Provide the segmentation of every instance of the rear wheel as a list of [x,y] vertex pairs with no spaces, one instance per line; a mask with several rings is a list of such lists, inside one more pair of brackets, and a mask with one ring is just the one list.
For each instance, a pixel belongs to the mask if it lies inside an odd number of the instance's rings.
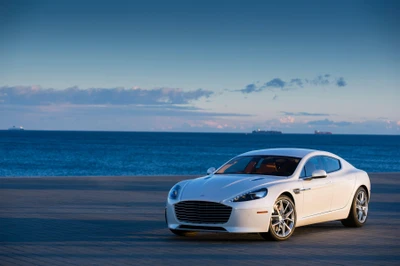
[[271,240],[280,241],[287,240],[293,233],[295,229],[296,219],[296,214],[295,205],[289,197],[282,195],[276,201],[274,205],[273,212],[270,220],[269,231],[266,233],[260,233],[260,236],[267,240]]
[[180,230],[170,229],[171,232],[176,235],[181,236],[193,236],[197,234],[197,232],[189,231]]
[[369,204],[368,195],[366,189],[362,187],[360,187],[357,191],[354,197],[351,208],[349,214],[347,218],[343,220],[341,220],[342,224],[347,227],[360,227],[364,225],[367,220],[368,216],[368,202]]

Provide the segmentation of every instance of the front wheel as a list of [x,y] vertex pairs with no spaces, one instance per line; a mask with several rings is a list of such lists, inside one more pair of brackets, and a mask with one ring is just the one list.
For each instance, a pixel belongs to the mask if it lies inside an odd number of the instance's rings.
[[274,205],[273,212],[270,220],[269,231],[266,233],[260,233],[260,236],[267,240],[271,240],[280,241],[287,240],[293,233],[295,229],[296,219],[296,212],[295,205],[289,197],[282,195],[276,201]]
[[343,220],[341,220],[342,224],[347,227],[360,227],[364,225],[367,219],[368,215],[368,203],[369,203],[367,191],[362,187],[360,187],[357,191],[354,197],[351,208],[349,214],[347,218]]

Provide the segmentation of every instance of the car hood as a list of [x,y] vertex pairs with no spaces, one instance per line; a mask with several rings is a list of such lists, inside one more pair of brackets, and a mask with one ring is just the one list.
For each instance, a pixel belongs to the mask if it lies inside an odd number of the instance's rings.
[[189,181],[186,183],[182,190],[180,200],[202,200],[219,202],[228,199],[232,198],[242,193],[250,191],[259,187],[266,187],[272,184],[288,181],[287,177],[259,175],[233,175],[215,174],[209,176],[197,178]]

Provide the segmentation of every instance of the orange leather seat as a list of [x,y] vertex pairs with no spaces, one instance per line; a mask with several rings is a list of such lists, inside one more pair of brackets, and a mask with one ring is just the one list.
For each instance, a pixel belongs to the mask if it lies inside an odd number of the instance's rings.
[[276,172],[277,172],[276,164],[273,162],[267,162],[269,163],[262,164],[258,170],[257,173],[264,174],[270,174]]
[[254,168],[257,163],[257,161],[251,161],[246,167],[244,171],[244,173],[248,174],[252,172]]

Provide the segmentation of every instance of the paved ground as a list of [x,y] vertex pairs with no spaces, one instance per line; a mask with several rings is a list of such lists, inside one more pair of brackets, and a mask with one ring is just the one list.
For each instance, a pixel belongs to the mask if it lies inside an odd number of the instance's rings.
[[163,215],[164,204],[168,189],[176,182],[185,177],[86,177],[64,178],[0,178],[0,265],[192,265],[265,265],[277,262],[281,265],[333,264],[337,265],[350,264],[400,265],[400,242],[399,237],[400,215],[399,211],[400,195],[400,174],[371,174],[373,195],[370,207],[370,217],[365,227],[357,229],[344,228],[339,221],[298,228],[290,240],[285,242],[265,242],[258,235],[204,234],[188,238],[175,237],[166,228]]

